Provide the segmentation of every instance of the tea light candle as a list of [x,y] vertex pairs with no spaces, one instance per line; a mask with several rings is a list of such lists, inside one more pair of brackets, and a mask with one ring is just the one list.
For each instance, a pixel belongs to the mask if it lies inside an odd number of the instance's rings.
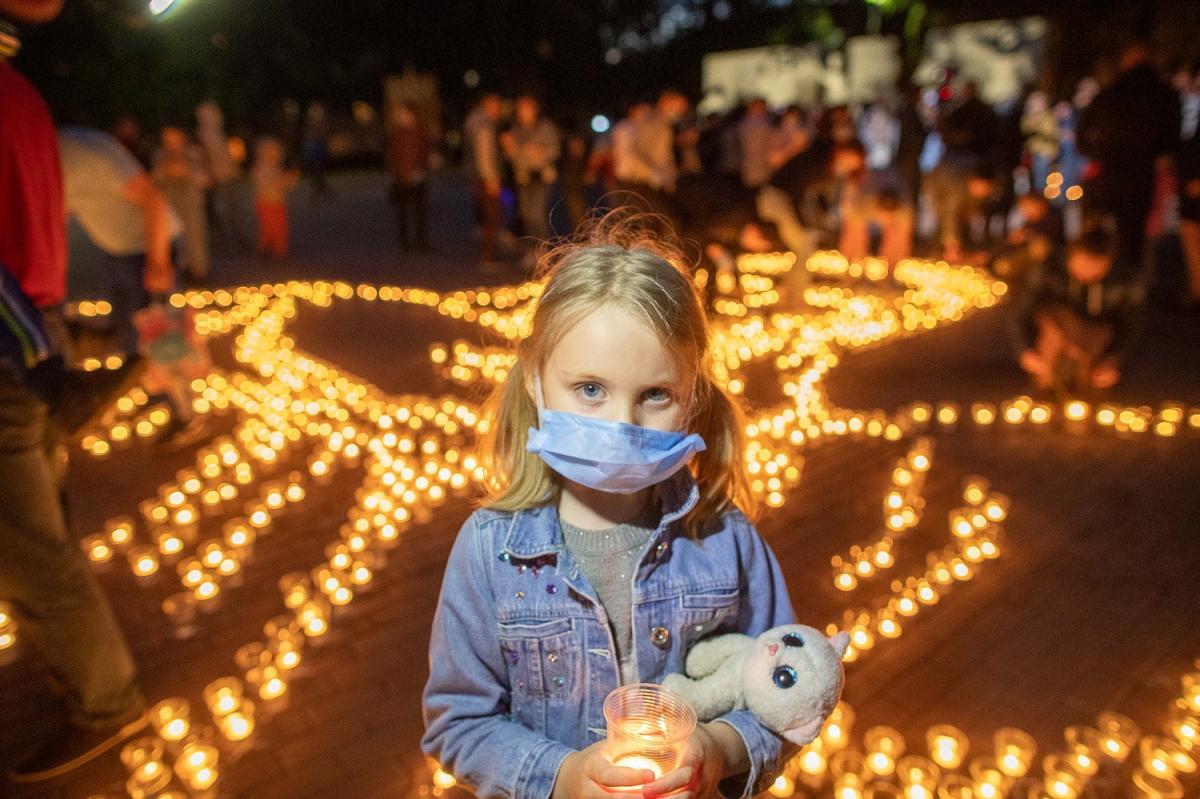
[[1149,772],[1142,768],[1138,768],[1133,772],[1130,796],[1134,799],[1184,799],[1184,794],[1183,786],[1176,778],[1157,775]]
[[940,768],[927,758],[917,755],[907,755],[897,762],[896,773],[901,785],[936,783],[940,780],[941,773]]
[[768,789],[768,792],[779,799],[787,799],[795,793],[795,781],[785,774],[780,774]]
[[107,520],[104,526],[104,532],[111,544],[115,547],[121,547],[129,545],[133,541],[134,531],[133,518],[126,516],[120,516]]
[[211,682],[203,689],[203,698],[213,716],[219,719],[238,709],[241,703],[243,694],[243,686],[242,681],[234,677],[224,677]]
[[995,758],[988,756],[975,757],[970,763],[968,771],[975,785],[975,795],[981,799],[1001,799],[1006,791],[1008,779],[999,768]]
[[604,709],[608,733],[608,755],[614,765],[651,771],[657,778],[673,769],[687,739],[696,727],[696,715],[686,700],[660,685],[639,683],[620,687],[611,692],[605,700]]
[[864,799],[906,799],[900,788],[889,783],[881,781],[877,781],[869,783],[864,792]]
[[198,558],[190,558],[177,564],[176,570],[182,584],[186,588],[193,589],[208,578],[202,563]]
[[1067,755],[1056,753],[1047,756],[1043,762],[1044,785],[1046,792],[1056,799],[1076,799],[1083,787],[1083,779],[1072,767]]
[[1096,726],[1102,736],[1102,748],[1107,755],[1118,762],[1124,762],[1136,744],[1141,734],[1140,730],[1136,724],[1126,716],[1112,712],[1103,712],[1097,718]]
[[256,530],[244,519],[240,518],[228,520],[222,527],[223,536],[226,546],[238,550],[250,547],[255,543],[257,536]]
[[938,799],[975,799],[974,792],[974,786],[970,779],[961,775],[951,774],[943,777],[938,785],[937,794]]
[[137,546],[130,549],[127,554],[127,559],[133,573],[136,577],[143,578],[149,577],[157,573],[159,569],[159,561],[157,548],[150,546]]
[[178,627],[189,625],[196,619],[196,601],[194,596],[187,592],[181,592],[168,596],[162,603],[162,610],[172,624]]
[[158,550],[162,556],[169,558],[179,554],[184,549],[184,541],[173,530],[168,529],[159,531],[156,535],[156,541]]
[[130,774],[127,787],[131,796],[149,796],[156,793],[167,785],[172,774],[163,761],[164,750],[162,740],[153,736],[143,736],[128,743],[121,749],[120,758]]
[[887,726],[879,725],[868,729],[864,733],[864,747],[867,753],[866,758],[866,763],[868,767],[874,774],[885,777],[894,773],[896,768],[896,761],[905,751],[905,740],[899,731]]
[[1067,746],[1066,751],[1075,770],[1085,777],[1094,776],[1099,770],[1103,747],[1102,737],[1099,731],[1093,728],[1072,725],[1063,732]]
[[[852,708],[844,702],[839,701],[830,715],[822,729],[819,740],[823,749],[831,753],[838,752],[846,749],[849,743],[849,735],[855,721],[855,714]],[[818,742],[814,742],[810,749],[814,746]]]
[[218,776],[218,751],[215,746],[201,743],[190,743],[183,748],[175,764],[175,773],[186,786],[196,791],[203,791],[209,789],[216,783]]
[[190,706],[186,699],[175,697],[163,700],[155,705],[150,710],[150,724],[157,734],[164,740],[169,742],[180,741],[188,734],[191,726],[189,720]]
[[1139,755],[1142,768],[1150,774],[1161,777],[1173,777],[1180,773],[1191,774],[1196,772],[1196,761],[1176,742],[1160,736],[1145,736],[1139,743]]
[[260,698],[268,701],[279,698],[287,691],[288,687],[279,670],[274,665],[262,667],[258,691]]
[[965,478],[963,482],[962,491],[963,500],[970,506],[980,506],[986,499],[990,490],[990,483],[986,478],[976,475],[972,475]]
[[996,731],[993,738],[995,759],[1000,771],[1009,777],[1016,778],[1023,777],[1029,770],[1037,751],[1036,741],[1027,733],[1014,727],[1005,727]]
[[1180,699],[1180,704],[1173,708],[1169,719],[1164,728],[1166,735],[1174,740],[1184,748],[1190,751],[1200,750],[1200,716],[1192,714],[1187,706]]
[[821,743],[821,738],[804,748],[804,750],[799,757],[799,770],[810,777],[821,777],[828,768],[828,760],[826,756],[824,747]]
[[303,572],[289,572],[279,579],[279,588],[283,596],[285,606],[293,610],[297,609],[311,598],[311,585],[308,575]]
[[113,558],[114,552],[108,537],[102,534],[95,534],[84,538],[81,543],[82,548],[87,554],[88,560],[94,564],[106,564]]
[[1181,696],[1184,702],[1190,711],[1194,713],[1200,713],[1200,671],[1184,674],[1181,679]]
[[242,699],[237,708],[220,719],[218,723],[222,735],[231,742],[240,742],[250,737],[255,727],[254,713],[255,709],[253,702],[248,699]]
[[260,642],[253,642],[239,647],[234,654],[234,662],[241,671],[247,672],[265,665],[271,660],[264,645]]

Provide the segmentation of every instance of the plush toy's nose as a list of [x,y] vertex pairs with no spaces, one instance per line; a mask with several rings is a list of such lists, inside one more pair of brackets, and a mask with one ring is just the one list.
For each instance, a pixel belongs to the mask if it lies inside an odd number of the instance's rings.
[[769,644],[768,649],[769,655],[773,657],[777,654],[779,648],[779,644]]

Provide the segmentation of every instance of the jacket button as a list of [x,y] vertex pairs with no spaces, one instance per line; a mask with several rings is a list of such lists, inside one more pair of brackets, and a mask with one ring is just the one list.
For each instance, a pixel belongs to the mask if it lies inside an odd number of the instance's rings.
[[652,629],[650,636],[653,643],[660,648],[665,648],[669,645],[670,639],[670,631],[663,627],[656,627]]

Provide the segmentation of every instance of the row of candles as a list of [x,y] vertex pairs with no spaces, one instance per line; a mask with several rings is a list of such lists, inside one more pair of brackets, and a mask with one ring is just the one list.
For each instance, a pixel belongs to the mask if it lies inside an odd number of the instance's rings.
[[894,549],[897,537],[918,524],[921,518],[924,503],[921,494],[926,476],[932,465],[933,441],[928,437],[919,437],[912,444],[904,457],[895,464],[891,476],[891,485],[883,500],[883,524],[886,532],[873,542],[850,547],[847,558],[837,554],[831,559],[834,575],[834,586],[843,591],[853,591],[861,579],[867,579],[891,568],[895,563]]
[[[202,725],[194,715],[191,703],[183,697],[172,697],[159,702],[148,711],[152,734],[137,738],[122,746],[120,757],[128,772],[126,791],[132,798],[209,795],[218,783],[221,748],[236,754],[240,751],[237,745],[247,742],[256,731],[256,703],[245,694],[246,684],[236,677],[223,677],[209,683],[201,693],[213,725]],[[263,684],[257,689],[266,706],[283,694]],[[171,783],[173,775],[186,792],[160,793]]]
[[[908,619],[918,616],[922,609],[939,603],[955,584],[972,580],[982,563],[998,558],[1001,553],[1002,527],[1009,510],[1009,498],[992,490],[987,480],[978,476],[969,476],[964,480],[962,494],[965,505],[949,512],[949,526],[952,543],[942,549],[927,553],[924,572],[891,581],[885,602],[874,610],[850,608],[844,611],[841,622],[827,624],[827,633],[832,636],[842,629],[849,634],[851,642],[843,658],[846,662],[856,661],[882,641],[899,638]],[[923,474],[912,467],[915,458],[922,466],[929,462],[930,445],[921,446],[919,441],[893,473]],[[843,590],[853,591],[857,585]]]
[[809,791],[831,790],[835,799],[1031,799],[1074,799],[1085,794],[1093,783],[1101,796],[1117,792],[1132,799],[1182,799],[1188,787],[1196,787],[1197,762],[1200,757],[1200,702],[1191,701],[1200,673],[1184,675],[1182,696],[1176,699],[1162,735],[1144,735],[1132,719],[1111,711],[1101,712],[1092,725],[1070,725],[1064,730],[1063,747],[1039,759],[1036,739],[1018,728],[1004,727],[993,732],[991,752],[969,757],[973,745],[964,731],[946,723],[928,728],[924,736],[925,754],[913,753],[899,730],[881,724],[864,730],[859,748],[853,745],[854,709],[840,701],[817,739],[789,760],[768,791],[779,799],[791,798],[799,788]]

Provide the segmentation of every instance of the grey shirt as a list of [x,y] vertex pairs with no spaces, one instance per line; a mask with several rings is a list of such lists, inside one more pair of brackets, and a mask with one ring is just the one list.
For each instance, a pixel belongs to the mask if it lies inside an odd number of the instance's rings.
[[640,555],[657,528],[657,517],[648,513],[638,520],[603,530],[588,530],[574,526],[560,518],[565,544],[596,593],[608,619],[616,650],[614,654],[619,664],[622,685],[638,681],[632,663],[632,580],[637,568]]

